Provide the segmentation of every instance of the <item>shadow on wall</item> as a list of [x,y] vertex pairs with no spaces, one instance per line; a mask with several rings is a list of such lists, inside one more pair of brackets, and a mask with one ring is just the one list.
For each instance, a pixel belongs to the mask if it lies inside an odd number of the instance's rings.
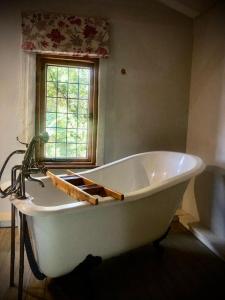
[[209,229],[217,236],[220,238],[225,239],[225,169],[215,166],[208,166],[204,172],[195,179],[195,187],[194,187],[196,206],[197,212],[199,217],[200,223]]

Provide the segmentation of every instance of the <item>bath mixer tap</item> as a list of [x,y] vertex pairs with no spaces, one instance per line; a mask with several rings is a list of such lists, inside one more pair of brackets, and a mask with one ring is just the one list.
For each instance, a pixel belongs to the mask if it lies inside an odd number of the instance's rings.
[[16,165],[12,168],[11,173],[11,185],[6,188],[3,191],[0,187],[0,198],[4,198],[12,194],[16,194],[17,198],[24,199],[26,198],[25,185],[25,179],[39,183],[44,188],[44,183],[40,180],[31,176],[32,174],[36,174],[40,172],[45,172],[44,167],[39,167],[34,157],[35,147],[38,142],[46,143],[49,137],[47,132],[44,133],[38,136],[34,136],[29,144],[23,143],[17,139],[20,143],[26,145],[27,150],[17,150],[11,153],[7,158],[0,171],[0,181],[5,168],[10,158],[15,154],[24,154],[24,158],[21,165]]
[[36,143],[40,141],[41,142],[45,143],[48,141],[49,137],[47,132],[44,133],[38,136],[34,136],[31,141],[27,148],[27,150],[24,156],[24,161],[23,159],[22,165],[21,172],[24,178],[26,178],[30,181],[38,182],[42,187],[44,187],[44,183],[40,180],[31,176],[32,174],[36,174],[40,172],[43,172],[43,167],[37,166],[37,164],[34,158],[34,154]]

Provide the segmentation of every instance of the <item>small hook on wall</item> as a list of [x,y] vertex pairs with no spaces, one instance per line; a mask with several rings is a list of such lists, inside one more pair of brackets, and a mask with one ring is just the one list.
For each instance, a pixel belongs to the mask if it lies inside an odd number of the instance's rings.
[[124,75],[128,74],[127,73],[125,68],[122,68],[121,70],[121,74]]

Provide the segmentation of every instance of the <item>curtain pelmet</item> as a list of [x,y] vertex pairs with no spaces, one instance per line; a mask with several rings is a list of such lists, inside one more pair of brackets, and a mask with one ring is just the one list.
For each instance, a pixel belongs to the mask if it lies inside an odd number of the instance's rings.
[[109,25],[107,20],[103,18],[81,17],[70,15],[52,13],[42,12],[22,12],[22,48],[26,51],[38,53],[47,53],[66,54],[83,57],[93,57],[100,58],[109,56]]

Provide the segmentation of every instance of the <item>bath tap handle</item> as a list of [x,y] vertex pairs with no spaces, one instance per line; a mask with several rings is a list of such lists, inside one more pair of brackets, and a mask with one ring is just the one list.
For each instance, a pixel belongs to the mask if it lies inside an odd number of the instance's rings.
[[26,146],[27,149],[29,144],[21,141],[17,135],[16,139],[19,143]]
[[24,174],[24,175],[35,174],[39,173],[40,171],[40,169],[35,167],[34,168],[30,168],[25,171]]
[[29,181],[34,181],[39,183],[41,186],[41,187],[45,187],[44,183],[39,179],[33,177],[29,175],[26,177]]

